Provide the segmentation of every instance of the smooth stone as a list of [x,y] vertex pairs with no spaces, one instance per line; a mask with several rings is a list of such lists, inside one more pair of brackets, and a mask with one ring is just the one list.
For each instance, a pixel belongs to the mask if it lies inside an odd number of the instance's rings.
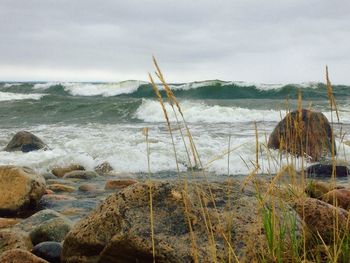
[[42,176],[43,176],[45,180],[53,179],[57,179],[57,177],[53,174],[49,172],[45,173],[43,173]]
[[72,223],[70,220],[61,217],[57,218],[54,218],[44,222],[38,226],[33,229],[30,233],[30,237],[32,241],[33,244],[35,245],[42,242],[49,241],[61,242],[72,227]]
[[121,189],[136,183],[139,183],[135,180],[108,180],[105,185],[105,189],[108,190],[110,190]]
[[59,177],[63,177],[66,173],[78,170],[84,170],[86,169],[82,166],[77,164],[73,164],[65,167],[58,167],[51,170],[53,171],[51,171],[55,176]]
[[81,208],[67,208],[65,209],[60,211],[61,214],[67,216],[73,216],[83,214],[81,213],[85,212],[85,210]]
[[318,233],[326,243],[331,243],[334,238],[334,227],[333,223],[337,220],[339,228],[337,231],[341,234],[349,234],[349,229],[348,212],[344,209],[335,207],[327,203],[317,199],[306,197],[308,198],[301,198],[295,201],[293,205],[295,209],[313,235],[318,236]]
[[322,196],[322,200],[332,205],[336,204],[338,206],[346,210],[348,210],[350,207],[350,190],[346,189],[334,189]]
[[0,230],[0,254],[4,253],[3,252],[8,250],[17,248],[26,250],[30,250],[32,247],[32,243],[30,239],[28,234],[22,231],[8,230]]
[[108,174],[109,172],[113,171],[113,169],[111,165],[107,162],[104,162],[100,164],[94,168],[94,171],[98,173],[100,175]]
[[[332,164],[315,164],[306,168],[306,175],[309,177],[330,177],[332,176],[333,166]],[[347,177],[350,171],[349,170],[347,166],[336,165],[335,168],[335,176],[338,177]]]
[[21,249],[11,249],[13,250],[9,250],[0,255],[0,262],[3,263],[49,263],[49,262],[33,254],[28,251]]
[[[303,156],[305,153],[312,158],[312,161],[318,161],[327,155],[331,155],[333,147],[335,156],[336,154],[336,148],[335,141],[332,147],[332,128],[329,122],[323,113],[310,111],[310,110],[303,109],[300,111],[296,110],[287,114],[285,118],[278,123],[269,137],[268,144],[268,148],[279,150],[284,150],[296,156]],[[295,138],[298,133],[298,139]]]
[[60,263],[60,258],[62,249],[62,245],[58,242],[49,241],[47,242],[43,242],[36,245],[34,247],[32,250],[32,253],[37,256],[50,262],[51,263]]
[[3,228],[7,228],[16,224],[20,221],[18,218],[0,218],[0,229]]
[[25,167],[6,165],[8,166],[0,166],[0,214],[5,215],[20,214],[25,212],[31,210],[37,206],[41,198],[45,193],[46,185],[45,181],[43,177],[35,173],[32,169]]
[[73,171],[68,173],[67,172],[64,176],[64,178],[82,179],[92,179],[98,176],[100,176],[94,171]]
[[56,192],[74,192],[76,190],[75,187],[71,186],[69,186],[61,184],[51,184],[47,186],[48,189],[53,191]]
[[12,152],[13,151],[21,151],[27,153],[25,152],[35,151],[40,149],[44,149],[48,148],[46,144],[43,141],[33,134],[29,132],[25,131],[21,131],[17,133],[16,133],[9,143],[8,144],[4,149],[4,151]]
[[91,184],[83,184],[79,186],[78,190],[84,192],[95,192],[97,189],[95,185]]
[[71,201],[78,200],[75,197],[61,194],[48,194],[43,196],[40,203],[43,205],[58,201]]
[[44,209],[23,220],[14,226],[14,228],[29,232],[36,227],[49,220],[56,218],[66,218],[59,213],[53,210],[49,209]]

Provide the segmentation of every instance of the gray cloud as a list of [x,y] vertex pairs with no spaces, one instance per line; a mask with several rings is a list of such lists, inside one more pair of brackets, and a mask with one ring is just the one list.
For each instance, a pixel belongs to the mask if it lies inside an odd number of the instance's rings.
[[152,54],[156,55],[168,79],[174,82],[209,79],[241,80],[272,83],[283,82],[323,81],[324,66],[329,63],[332,79],[337,83],[350,83],[349,74],[349,65],[350,18],[347,13],[350,7],[350,2],[338,0],[331,1],[311,0],[261,1],[257,0],[177,1],[162,0],[140,1],[130,1],[106,0],[102,1],[80,0],[34,0],[30,1],[0,0],[0,80],[79,80],[83,81],[96,80],[107,81],[129,79],[146,79],[147,71],[152,71],[151,58]]

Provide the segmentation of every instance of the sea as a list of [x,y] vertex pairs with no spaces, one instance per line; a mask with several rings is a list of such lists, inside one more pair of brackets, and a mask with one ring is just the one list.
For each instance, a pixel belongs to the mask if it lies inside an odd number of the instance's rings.
[[[164,99],[166,108],[171,124],[177,156],[177,162],[174,156],[174,149],[162,108],[150,84],[144,81],[130,80],[114,83],[56,82],[25,82],[21,83],[7,82],[0,83],[0,165],[11,164],[31,167],[39,172],[45,172],[56,166],[63,166],[73,163],[78,163],[89,169],[108,161],[115,171],[123,173],[132,173],[147,174],[149,167],[152,174],[168,176],[176,174],[177,165],[182,173],[190,167],[180,129],[183,133],[188,150],[190,141],[180,117],[178,123],[171,107],[167,101],[162,86],[158,84]],[[350,147],[343,143],[350,140],[350,86],[342,85],[334,85],[333,90],[339,113],[339,121],[330,107],[325,84],[312,82],[297,84],[263,84],[234,81],[211,80],[186,83],[169,84],[178,100],[185,120],[190,130],[203,167],[212,176],[240,176],[249,174],[255,167],[257,148],[260,167],[258,173],[265,174],[275,174],[287,161],[276,151],[265,148],[269,135],[288,110],[297,109],[299,90],[302,97],[303,107],[323,112],[334,127],[339,154],[337,158],[347,160],[350,155]],[[22,130],[29,131],[41,138],[50,148],[28,153],[16,152],[6,152],[2,150],[7,144],[15,133]],[[145,129],[149,130],[146,144]],[[149,156],[147,152],[147,143],[149,147]]]

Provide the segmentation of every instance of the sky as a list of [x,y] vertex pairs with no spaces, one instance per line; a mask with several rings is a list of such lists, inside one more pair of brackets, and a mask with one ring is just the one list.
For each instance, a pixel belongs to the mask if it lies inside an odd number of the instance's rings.
[[0,0],[0,81],[120,81],[129,79],[146,80],[148,72],[153,72],[152,55],[156,57],[168,82],[185,82],[212,79],[266,83],[296,83],[314,81],[324,81],[325,66],[328,65],[332,82],[340,84],[350,84],[350,14],[350,1],[346,0],[226,0],[139,0],[105,0],[101,1],[81,0]]

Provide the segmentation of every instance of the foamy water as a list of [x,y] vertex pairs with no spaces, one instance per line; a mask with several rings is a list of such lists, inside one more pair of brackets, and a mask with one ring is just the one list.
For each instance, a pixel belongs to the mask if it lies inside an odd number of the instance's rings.
[[[73,163],[79,163],[90,169],[107,160],[117,172],[138,172],[148,173],[145,137],[142,133],[144,126],[149,128],[151,172],[177,171],[169,133],[160,104],[154,97],[151,87],[140,81],[127,81],[118,83],[39,83],[31,84],[11,83],[0,85],[0,101],[7,102],[0,105],[0,149],[4,147],[15,133],[21,130],[31,131],[49,145],[50,150],[25,153],[0,151],[0,164],[12,164],[29,166],[41,172],[47,171],[56,166],[61,166]],[[192,133],[203,164],[208,171],[218,174],[225,174],[229,173],[233,175],[250,173],[254,168],[256,149],[254,123],[257,123],[259,138],[260,173],[275,173],[286,163],[280,159],[277,151],[267,152],[266,147],[266,140],[273,129],[285,114],[283,99],[275,98],[276,94],[282,97],[289,92],[290,88],[285,89],[278,84],[255,84],[243,82],[206,81],[171,85],[179,99],[183,113]],[[189,163],[172,109],[169,104],[165,103],[174,130],[175,142],[180,170],[185,171]],[[312,83],[297,84],[307,92],[320,96],[311,104],[331,119],[326,91]],[[343,125],[343,133],[350,128],[350,105],[347,95],[342,95],[338,105],[340,120]],[[338,158],[347,158],[350,148],[345,145],[341,145]],[[229,136],[231,140],[231,153],[228,167],[228,156],[224,154],[228,147]],[[236,94],[247,94],[247,98],[235,99]],[[347,89],[338,87],[339,94],[346,94]],[[297,102],[290,99],[290,107],[295,109]],[[337,136],[341,127],[335,125]],[[343,140],[350,140],[348,132]],[[333,121],[337,119],[333,113]],[[226,93],[221,97],[220,92]],[[261,94],[266,97],[260,99]]]

